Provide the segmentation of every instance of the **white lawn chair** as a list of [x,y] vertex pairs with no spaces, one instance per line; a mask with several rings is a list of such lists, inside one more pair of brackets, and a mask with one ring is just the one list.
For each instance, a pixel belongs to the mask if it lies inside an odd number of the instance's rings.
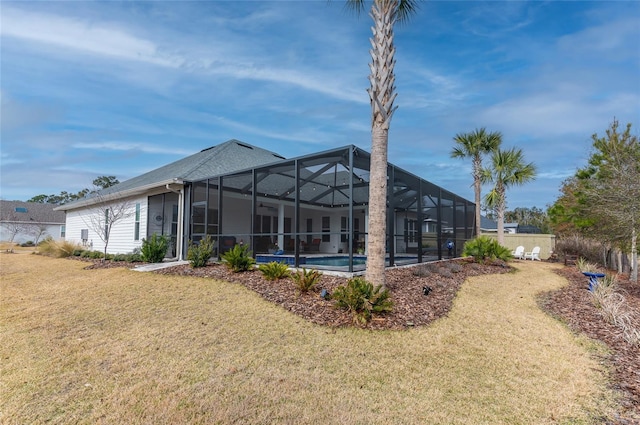
[[515,251],[511,251],[513,252],[511,253],[514,258],[523,259],[524,259],[525,250],[524,246],[518,246]]
[[541,248],[539,246],[535,246],[532,251],[524,254],[524,258],[525,260],[528,259],[541,261],[540,256],[539,257]]

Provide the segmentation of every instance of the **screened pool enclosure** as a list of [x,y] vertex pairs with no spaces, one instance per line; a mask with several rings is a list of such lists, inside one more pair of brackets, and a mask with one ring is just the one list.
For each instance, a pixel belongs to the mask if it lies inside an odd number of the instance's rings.
[[[185,184],[185,202],[188,239],[197,242],[209,235],[215,240],[217,257],[238,244],[248,245],[258,262],[283,261],[293,266],[341,270],[351,272],[363,269],[366,256],[370,153],[351,145],[345,147],[269,164]],[[474,204],[419,177],[388,164],[387,227],[387,264],[392,265],[422,262],[459,255],[465,241],[473,236]]]

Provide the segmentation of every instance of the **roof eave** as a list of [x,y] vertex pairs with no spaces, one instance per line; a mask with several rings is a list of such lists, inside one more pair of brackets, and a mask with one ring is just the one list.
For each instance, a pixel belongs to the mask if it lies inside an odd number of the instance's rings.
[[156,188],[165,187],[170,184],[185,184],[182,178],[173,178],[121,191],[110,193],[105,195],[82,199],[68,204],[64,204],[54,208],[54,211],[66,211],[89,206],[104,202],[108,202],[142,194]]

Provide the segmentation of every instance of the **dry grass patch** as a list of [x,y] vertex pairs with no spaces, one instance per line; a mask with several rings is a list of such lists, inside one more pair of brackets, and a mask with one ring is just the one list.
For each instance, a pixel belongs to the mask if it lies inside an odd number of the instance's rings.
[[334,329],[313,325],[268,302],[242,286],[208,279],[140,273],[119,269],[82,270],[86,263],[24,255],[1,256],[2,387],[2,423],[303,423],[493,424],[596,423],[612,409],[601,368],[589,353],[595,346],[573,336],[565,327],[542,313],[536,306],[534,294],[564,285],[563,279],[543,271],[547,264],[519,264],[520,273],[472,278],[465,283],[449,316],[429,327],[403,332]]

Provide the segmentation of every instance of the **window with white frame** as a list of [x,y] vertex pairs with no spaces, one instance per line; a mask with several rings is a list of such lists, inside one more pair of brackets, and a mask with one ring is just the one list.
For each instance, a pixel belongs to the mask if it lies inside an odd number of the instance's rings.
[[140,213],[141,207],[140,203],[136,203],[135,208],[135,214],[134,235],[134,240],[139,242],[140,238]]

